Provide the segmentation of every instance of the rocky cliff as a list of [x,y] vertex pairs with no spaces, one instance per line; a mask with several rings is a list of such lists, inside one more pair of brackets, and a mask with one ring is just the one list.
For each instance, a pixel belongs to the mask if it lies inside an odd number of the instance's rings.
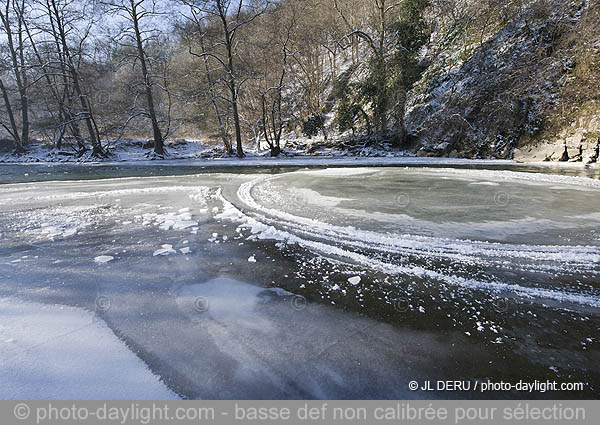
[[422,56],[427,67],[421,79],[410,92],[405,120],[409,136],[419,156],[495,157],[529,161],[560,160],[567,145],[569,160],[578,160],[582,151],[584,162],[594,155],[600,132],[600,0],[565,1],[561,0],[546,0],[522,3],[519,10],[508,19],[500,15],[490,17],[484,33],[447,40],[455,23],[449,22],[437,29]]

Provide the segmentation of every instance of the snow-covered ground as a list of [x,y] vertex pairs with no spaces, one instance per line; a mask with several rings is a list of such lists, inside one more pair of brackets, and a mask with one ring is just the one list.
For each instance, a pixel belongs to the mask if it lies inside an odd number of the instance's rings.
[[16,155],[9,149],[0,150],[0,163],[11,164],[102,164],[106,165],[127,163],[156,165],[157,162],[165,166],[193,165],[232,167],[245,166],[261,166],[265,167],[280,166],[306,166],[383,165],[472,164],[500,166],[504,164],[517,164],[523,167],[533,166],[540,168],[559,170],[563,169],[588,170],[588,174],[600,175],[600,165],[581,162],[544,162],[536,157],[517,157],[518,162],[496,159],[474,160],[440,157],[417,157],[412,151],[394,149],[388,144],[367,146],[363,147],[350,145],[344,148],[333,143],[327,144],[320,137],[313,140],[302,138],[284,142],[282,155],[273,159],[267,147],[254,144],[245,148],[246,157],[242,160],[225,155],[220,144],[198,140],[175,140],[166,143],[166,155],[163,159],[153,156],[151,148],[144,148],[145,141],[130,139],[115,141],[106,144],[109,154],[105,159],[93,158],[88,151],[82,157],[65,147],[59,150],[41,143],[32,144],[24,155]]
[[170,390],[148,369],[147,365],[126,347],[101,320],[92,313],[77,308],[19,301],[11,298],[0,298],[0,399],[22,400],[27,399],[137,399],[178,399],[177,395]]
[[[106,350],[120,356],[127,347],[140,358],[138,365],[153,379],[145,364],[176,393],[187,398],[391,398],[421,397],[406,390],[411,379],[548,379],[582,380],[589,395],[599,388],[600,268],[600,183],[578,168],[560,168],[557,175],[549,168],[494,163],[406,159],[403,167],[391,167],[393,159],[347,159],[339,167],[300,169],[234,168],[227,170],[174,162],[167,166],[109,165],[1,165],[13,183],[0,186],[0,296],[13,311],[40,305],[41,315],[66,311],[73,322],[94,323],[113,338]],[[30,369],[36,371],[43,348],[33,348]],[[71,349],[86,352],[86,339],[74,341]],[[66,326],[47,321],[53,332]],[[23,319],[37,327],[39,317]],[[26,356],[11,357],[14,366]],[[92,385],[84,374],[80,385]]]
[[[98,160],[91,157],[91,150],[81,156],[67,145],[61,149],[42,143],[36,143],[29,146],[25,154],[15,155],[9,148],[0,153],[0,163],[8,163],[12,162],[25,163],[49,162],[68,163],[83,163]],[[144,140],[126,140],[104,144],[109,155],[106,161],[126,162],[146,161],[152,152],[152,148],[144,148]],[[196,141],[176,142],[166,143],[167,158],[174,159],[200,159],[220,156],[214,145],[209,145]]]
[[[322,146],[323,140],[299,139],[284,143],[281,158],[299,157],[312,158],[323,157],[327,158],[352,157],[385,157],[392,158],[415,157],[410,151],[402,151],[394,150],[388,145],[383,146],[353,147],[351,151],[333,146]],[[59,150],[53,147],[40,143],[30,145],[26,153],[21,155],[15,155],[8,149],[4,152],[0,152],[0,163],[35,163],[39,162],[82,163],[92,162],[99,160],[90,156],[92,152],[87,152],[81,157],[67,147]],[[224,154],[221,144],[209,143],[197,140],[178,140],[167,142],[165,147],[166,153],[165,160],[213,160],[230,159]],[[152,153],[152,149],[144,147],[145,141],[126,139],[105,144],[110,155],[101,162],[142,162],[155,157]],[[248,159],[263,159],[271,157],[267,146],[260,147],[255,144],[244,149]]]

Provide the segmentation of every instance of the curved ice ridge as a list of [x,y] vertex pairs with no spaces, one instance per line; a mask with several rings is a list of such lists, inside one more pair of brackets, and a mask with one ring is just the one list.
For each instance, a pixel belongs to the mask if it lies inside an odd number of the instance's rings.
[[3,202],[10,203],[21,203],[35,201],[40,202],[66,201],[115,196],[121,196],[143,194],[179,193],[177,192],[187,193],[194,190],[196,187],[188,186],[163,186],[165,187],[126,189],[116,189],[103,191],[85,192],[77,192],[66,194],[51,195],[32,197],[8,198],[3,200]]
[[469,177],[484,180],[489,180],[491,179],[495,182],[502,181],[512,181],[517,180],[535,183],[541,183],[560,184],[582,186],[588,188],[600,190],[600,180],[596,180],[588,177],[570,176],[564,176],[560,175],[532,173],[503,170],[475,170],[447,168],[425,168],[425,172],[451,174],[459,176]]
[[253,233],[263,232],[262,239],[284,240],[291,244],[296,244],[325,255],[330,255],[347,258],[357,263],[384,273],[412,275],[418,277],[435,279],[456,286],[479,290],[488,290],[496,293],[509,292],[528,298],[542,298],[600,308],[600,297],[592,295],[583,295],[538,288],[525,287],[520,285],[464,278],[456,275],[448,275],[416,266],[402,266],[383,262],[364,255],[320,242],[303,239],[284,231],[265,225],[259,221],[245,214],[221,196],[220,198],[224,205],[226,212],[219,217],[239,222],[253,229]]
[[537,246],[506,244],[466,240],[459,240],[402,234],[385,234],[348,227],[338,226],[268,208],[261,205],[252,197],[251,191],[257,183],[269,181],[281,177],[277,176],[269,178],[250,181],[241,185],[238,191],[238,198],[252,209],[277,218],[277,220],[271,220],[265,216],[265,220],[279,224],[310,236],[345,244],[364,249],[373,249],[390,253],[426,255],[449,258],[468,262],[476,259],[509,257],[513,259],[517,258],[533,261],[555,262],[575,267],[590,266],[598,266],[600,262],[600,253],[597,247],[587,246]]
[[[529,287],[497,281],[486,281],[442,273],[417,266],[391,264],[366,255],[322,242],[302,238],[285,230],[278,229],[244,213],[225,198],[219,191],[218,196],[224,206],[224,212],[217,217],[237,222],[250,229],[262,239],[282,240],[292,244],[297,244],[315,252],[330,256],[346,258],[356,263],[384,273],[393,274],[401,274],[424,278],[434,279],[455,286],[477,290],[485,290],[498,294],[507,292],[526,298],[539,298],[600,308],[600,296],[591,294],[579,294],[541,288]],[[393,245],[391,237],[373,232],[366,232],[353,228],[345,228],[295,216],[260,206],[251,196],[252,186],[266,179],[258,179],[241,185],[238,191],[238,197],[252,209],[292,221],[296,220],[296,225],[289,226],[296,230],[300,230],[305,234],[326,239],[321,232],[330,237],[340,233],[345,237],[370,236],[373,240],[372,244],[360,243],[360,247],[378,248],[387,246],[381,242],[381,236],[387,238],[387,245],[398,250],[403,246]],[[493,252],[513,253],[523,255],[517,248],[528,249],[530,253],[536,253],[548,259],[548,252],[542,249],[553,250],[557,261],[566,254],[562,250],[569,247],[534,247],[477,242],[479,246],[488,247],[489,255]],[[476,253],[476,248],[469,250],[470,241],[455,241],[454,246],[438,246],[434,248],[440,251],[456,249],[459,253],[470,252]],[[329,241],[345,243],[354,242],[355,247],[359,245],[357,239],[333,238]],[[451,242],[453,240],[419,237],[417,242],[423,243],[423,241]],[[261,220],[278,223],[267,216],[256,214]],[[584,253],[587,247],[573,247],[580,254],[582,249]],[[588,251],[590,261],[599,257]],[[404,235],[403,244],[407,243],[409,235]],[[309,231],[308,229],[318,229],[318,233]]]

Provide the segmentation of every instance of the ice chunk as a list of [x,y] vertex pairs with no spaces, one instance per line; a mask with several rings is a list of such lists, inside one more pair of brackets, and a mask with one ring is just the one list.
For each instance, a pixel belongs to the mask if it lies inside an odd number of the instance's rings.
[[164,244],[166,245],[162,245],[162,248],[154,252],[153,256],[167,256],[173,253],[177,253],[176,252],[173,248],[172,245]]
[[173,230],[184,230],[198,225],[198,222],[191,220],[183,220],[181,221],[175,222],[174,227],[173,225]]
[[99,256],[94,259],[94,263],[95,262],[98,264],[105,264],[114,260],[114,257],[112,256],[102,255],[104,256]]
[[198,222],[192,219],[192,214],[188,212],[184,212],[177,215],[173,213],[161,214],[149,213],[143,215],[143,224],[148,225],[153,224],[158,225],[161,230],[184,230],[190,228],[194,228],[198,226]]
[[356,276],[348,279],[348,282],[351,284],[356,286],[357,285],[361,282],[361,278],[360,276]]
[[63,233],[63,237],[69,237],[74,235],[77,234],[78,230],[79,229],[73,228],[71,229],[65,230]]

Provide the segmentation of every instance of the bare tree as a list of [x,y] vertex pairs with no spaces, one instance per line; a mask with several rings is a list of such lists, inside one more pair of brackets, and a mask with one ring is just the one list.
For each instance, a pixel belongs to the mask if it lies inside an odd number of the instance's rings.
[[223,105],[223,99],[229,104],[229,99],[222,96],[219,89],[220,84],[223,80],[220,72],[221,68],[212,66],[213,61],[207,49],[207,44],[213,42],[209,39],[209,32],[204,16],[198,16],[199,10],[193,5],[189,5],[189,15],[184,15],[189,21],[191,25],[187,25],[182,32],[182,37],[187,45],[188,53],[194,57],[199,59],[201,63],[198,68],[193,69],[192,73],[202,75],[206,84],[206,88],[202,85],[201,91],[205,91],[209,98],[215,113],[219,128],[219,132],[226,154],[230,156],[233,155],[233,149],[227,123],[228,107]]
[[[338,40],[344,36],[346,30],[336,10],[330,0],[296,0],[287,2],[287,8],[295,7],[297,24],[289,44],[294,53],[289,59],[291,71],[288,76],[289,85],[296,88],[295,100],[293,105],[287,105],[286,109],[291,107],[296,122],[303,125],[309,122],[321,122],[324,115],[330,112],[329,93],[328,89],[332,83],[338,79],[340,70],[337,61],[337,54],[341,47]],[[323,136],[327,134],[324,124],[318,131],[323,131]]]
[[385,63],[392,53],[392,48],[390,28],[393,18],[404,2],[397,0],[369,0],[365,2],[366,9],[364,17],[366,21],[363,25],[359,25],[352,17],[355,16],[347,3],[340,0],[334,0],[335,7],[348,29],[347,38],[358,37],[366,43],[372,56],[373,75],[376,77],[374,82],[376,94],[373,110],[378,131],[380,137],[384,137],[388,132],[387,112],[389,100],[389,94],[387,88],[387,82],[388,70]]
[[238,35],[242,28],[253,22],[266,11],[270,2],[261,0],[181,0],[183,4],[187,5],[199,30],[205,29],[209,23],[217,22],[220,28],[220,38],[210,46],[205,45],[201,52],[195,54],[206,57],[220,65],[226,74],[225,80],[229,93],[229,100],[233,117],[235,132],[237,156],[241,158],[245,156],[243,148],[239,107],[240,89],[248,77],[240,77],[236,64],[239,44]]
[[25,0],[5,0],[0,3],[0,20],[8,48],[9,58],[10,64],[17,88],[19,96],[21,113],[21,131],[19,135],[11,105],[9,101],[7,89],[3,82],[0,87],[11,122],[10,132],[17,146],[17,151],[22,151],[29,143],[30,124],[29,119],[28,77],[26,59],[26,42],[23,28],[25,23],[27,5]]
[[10,127],[0,120],[0,124],[11,136],[15,144],[17,153],[24,153],[25,149],[21,143],[18,129],[8,91],[1,77],[0,80],[0,90],[2,94],[5,105],[6,110],[9,120]]
[[[281,152],[281,138],[286,121],[282,109],[284,92],[290,56],[294,54],[289,48],[293,31],[296,24],[296,11],[292,5],[286,17],[285,11],[279,10],[273,16],[276,21],[280,23],[285,22],[280,30],[273,28],[273,36],[266,38],[267,46],[262,46],[266,87],[261,95],[262,114],[261,119],[263,135],[273,157],[278,156]],[[273,48],[278,50],[273,58],[270,54]]]
[[[124,47],[133,47],[134,53],[128,54],[129,58],[133,57],[134,68],[139,61],[141,73],[143,91],[146,99],[147,107],[145,111],[138,111],[133,114],[147,117],[151,120],[154,144],[154,154],[161,156],[165,156],[164,141],[157,114],[153,89],[156,84],[150,69],[150,63],[151,59],[147,53],[145,44],[157,40],[159,32],[157,28],[145,29],[143,24],[147,19],[159,16],[156,0],[111,0],[102,2],[109,7],[109,13],[124,19],[127,24],[114,39]],[[133,117],[128,118],[129,122]]]
[[[51,94],[56,99],[59,117],[59,130],[56,140],[58,145],[68,125],[71,129],[77,142],[80,156],[86,149],[78,122],[84,120],[92,148],[92,156],[101,157],[106,155],[102,146],[99,132],[92,109],[92,103],[83,83],[80,71],[80,65],[83,59],[85,44],[89,36],[94,23],[92,11],[87,6],[92,6],[94,1],[79,5],[71,0],[37,0],[37,10],[39,15],[35,16],[34,25],[40,33],[37,37],[33,35],[29,25],[25,26],[32,49]],[[42,43],[50,45],[50,56],[45,60],[37,46],[39,38]],[[80,111],[75,111],[74,98],[78,99]]]
[[[30,41],[33,54],[37,61],[37,67],[46,83],[46,87],[50,95],[50,99],[46,99],[48,113],[54,118],[57,127],[53,138],[54,142],[54,146],[59,150],[62,146],[62,142],[68,126],[71,128],[72,134],[78,145],[78,154],[81,155],[87,150],[82,136],[78,121],[75,117],[75,113],[73,109],[73,92],[69,83],[64,61],[60,60],[59,54],[55,59],[53,49],[43,49],[48,51],[42,53],[38,47],[36,39],[38,34],[32,34],[31,28],[27,25],[25,26]],[[61,64],[58,71],[56,63]],[[45,43],[40,41],[42,48]],[[49,39],[48,44],[53,43]]]

